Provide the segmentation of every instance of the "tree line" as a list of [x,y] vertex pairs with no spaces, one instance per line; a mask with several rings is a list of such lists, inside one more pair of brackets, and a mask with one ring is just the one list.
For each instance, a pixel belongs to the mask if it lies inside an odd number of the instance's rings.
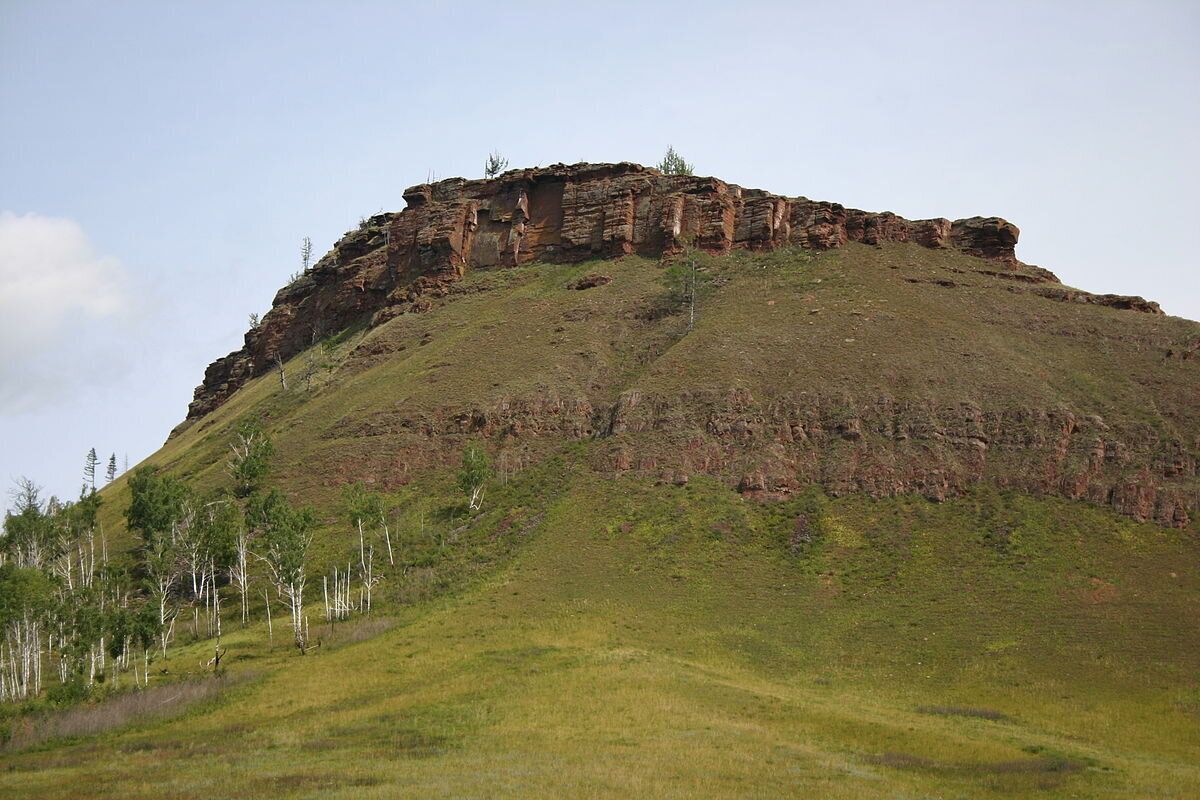
[[[149,465],[129,475],[130,500],[123,517],[136,542],[130,558],[110,558],[108,541],[99,518],[103,498],[86,484],[78,501],[42,500],[40,488],[26,478],[20,481],[0,539],[0,701],[20,701],[38,695],[51,680],[80,692],[102,681],[114,686],[129,671],[136,686],[148,685],[151,663],[166,656],[181,630],[190,627],[193,638],[213,639],[213,650],[207,666],[216,671],[222,658],[221,635],[227,616],[248,625],[252,606],[261,598],[270,637],[274,630],[273,607],[285,608],[293,644],[302,655],[312,648],[307,601],[312,597],[309,551],[318,519],[312,508],[294,506],[279,488],[267,485],[275,446],[258,419],[246,419],[233,431],[226,463],[228,482],[204,494],[185,481]],[[372,611],[372,592],[398,562],[384,496],[357,482],[342,487],[341,510],[357,544],[345,563],[318,577],[323,619],[330,623]],[[478,510],[493,472],[484,449],[473,443],[465,448],[458,482],[471,513]],[[231,613],[223,606],[236,596],[237,606]]]

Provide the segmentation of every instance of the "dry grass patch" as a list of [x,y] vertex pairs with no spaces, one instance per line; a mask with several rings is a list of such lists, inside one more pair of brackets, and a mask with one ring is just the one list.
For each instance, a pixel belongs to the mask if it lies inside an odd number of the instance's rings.
[[[203,700],[216,697],[229,686],[246,679],[245,675],[234,677],[226,676],[197,681],[189,681],[124,693],[104,700],[96,704],[79,706],[27,719],[14,731],[9,741],[1,748],[0,752],[13,752],[29,748],[53,739],[72,739],[95,735],[131,724],[156,720],[179,713]],[[155,748],[168,746],[160,742]]]

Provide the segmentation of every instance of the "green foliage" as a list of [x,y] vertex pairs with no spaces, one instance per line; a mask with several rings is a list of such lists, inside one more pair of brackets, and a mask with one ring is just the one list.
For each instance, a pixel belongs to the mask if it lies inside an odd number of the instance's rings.
[[696,296],[707,287],[707,283],[700,274],[694,251],[687,249],[666,266],[663,275],[664,283],[666,284],[668,301],[673,309],[680,310],[686,309]]
[[81,677],[76,675],[64,683],[56,683],[49,686],[46,692],[46,699],[53,706],[70,706],[78,704],[88,699],[90,695],[90,689]]
[[100,494],[95,492],[82,492],[78,501],[67,509],[71,524],[76,531],[92,529],[96,526],[103,501]]
[[219,492],[207,500],[200,509],[195,524],[204,551],[208,553],[217,567],[225,568],[235,561],[235,545],[237,537],[245,521],[242,509],[233,499]]
[[228,470],[234,481],[234,492],[239,497],[246,497],[260,489],[271,469],[270,459],[274,453],[274,446],[270,437],[263,429],[262,424],[257,416],[251,416],[242,421],[238,426],[230,446],[233,453],[227,463]]
[[508,159],[503,157],[498,151],[493,151],[489,156],[485,164],[485,177],[489,179],[495,177],[502,172],[508,167]]
[[486,452],[478,442],[469,442],[464,449],[462,457],[462,466],[458,474],[458,487],[468,496],[468,506],[471,511],[477,510],[482,502],[483,492],[487,482],[495,473]]
[[310,508],[293,508],[279,489],[273,487],[270,492],[253,495],[247,504],[246,518],[248,526],[257,533],[265,551],[262,556],[279,583],[288,584],[301,579],[304,573],[308,549],[316,519],[315,512]]
[[161,626],[157,611],[151,603],[143,603],[132,612],[129,619],[129,633],[132,643],[143,650],[147,650],[153,647],[160,632]]
[[386,507],[383,496],[379,493],[371,490],[359,481],[344,486],[342,492],[342,500],[346,515],[351,525],[356,528],[361,522],[364,526],[373,525],[383,519],[386,513]]
[[42,570],[33,568],[20,567],[12,563],[0,564],[0,630],[4,629],[11,622],[25,616],[40,617],[48,612],[52,607],[56,582]]
[[125,515],[129,528],[140,532],[144,541],[160,538],[170,532],[173,525],[181,519],[185,506],[193,497],[193,492],[182,480],[161,473],[155,466],[144,466],[135,471],[129,480],[131,499]]
[[693,175],[693,164],[686,161],[674,150],[673,146],[669,146],[663,158],[656,166],[659,171],[668,175]]
[[124,653],[130,636],[132,632],[132,615],[129,609],[117,606],[110,606],[107,611],[104,624],[107,654],[114,659],[120,658]]

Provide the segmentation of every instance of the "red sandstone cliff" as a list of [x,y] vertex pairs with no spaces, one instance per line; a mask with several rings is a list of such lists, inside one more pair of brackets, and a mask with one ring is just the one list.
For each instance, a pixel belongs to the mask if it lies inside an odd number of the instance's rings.
[[736,247],[763,251],[786,245],[825,251],[852,242],[875,244],[911,241],[930,248],[951,248],[996,261],[999,269],[1014,267],[1018,227],[998,218],[907,220],[889,212],[869,213],[832,203],[784,197],[706,177],[668,175],[633,163],[564,165],[511,171],[490,180],[450,179],[405,190],[405,210],[378,215],[345,236],[307,273],[279,292],[260,326],[246,333],[245,346],[210,365],[188,411],[188,419],[202,416],[221,404],[246,381],[271,369],[277,355],[285,360],[311,344],[315,338],[368,318],[374,325],[407,310],[422,310],[422,297],[461,277],[466,270],[510,267],[537,261],[570,262],[638,253],[656,256],[677,250],[686,239],[710,253],[725,253]]
[[[710,389],[661,396],[630,389],[613,398],[539,392],[489,402],[481,398],[448,398],[442,408],[380,410],[335,421],[330,435],[375,442],[383,481],[399,461],[417,468],[440,466],[461,437],[509,433],[531,441],[600,438],[598,470],[635,471],[684,482],[691,473],[718,476],[750,494],[780,495],[814,479],[831,492],[918,493],[944,500],[981,481],[1109,505],[1134,518],[1185,528],[1200,507],[1195,436],[1162,420],[1161,430],[1118,414],[1107,420],[1090,406],[998,404],[986,395],[920,402],[876,392],[826,398],[808,391],[756,398],[743,391]],[[954,250],[982,259],[939,278],[897,274],[897,280],[957,293],[984,279],[1000,289],[1065,303],[1099,305],[1160,315],[1158,306],[1141,298],[1091,294],[1061,286],[1050,272],[1020,263],[1014,254],[1018,228],[999,218],[908,221],[890,213],[868,213],[833,204],[748,190],[713,178],[667,175],[633,164],[579,165],[512,171],[490,180],[453,179],[407,189],[405,211],[374,216],[345,236],[311,270],[280,291],[261,325],[247,333],[244,347],[211,364],[187,414],[190,421],[218,407],[244,383],[311,345],[316,339],[359,322],[377,325],[400,314],[425,311],[454,297],[457,281],[470,270],[500,269],[536,262],[573,262],[638,253],[655,257],[677,251],[687,242],[718,255],[737,249],[765,251],[784,246],[826,251],[854,242],[872,245],[907,242],[928,248]],[[386,336],[356,350],[349,362],[388,356]],[[1169,339],[1135,326],[1119,334],[1149,348]],[[1164,359],[1188,361],[1197,346],[1189,338],[1163,350]],[[597,275],[573,288],[602,285],[610,279]]]

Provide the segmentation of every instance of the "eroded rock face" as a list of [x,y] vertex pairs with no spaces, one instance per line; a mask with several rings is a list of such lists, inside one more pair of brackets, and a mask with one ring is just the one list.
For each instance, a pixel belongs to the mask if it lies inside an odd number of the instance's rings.
[[452,463],[464,439],[501,441],[499,459],[555,447],[564,440],[598,440],[591,467],[603,474],[631,473],[679,484],[696,475],[712,475],[751,497],[782,498],[815,482],[833,495],[860,492],[879,497],[916,493],[937,502],[954,498],[978,483],[1091,502],[1138,520],[1185,529],[1200,512],[1200,462],[1186,441],[1147,425],[1113,422],[1094,414],[1084,415],[1069,408],[990,407],[985,400],[942,404],[883,395],[868,398],[842,395],[791,394],[764,400],[741,388],[666,394],[626,391],[612,404],[596,404],[579,394],[543,390],[482,404],[453,405],[417,413],[391,408],[332,422],[325,435],[332,441],[357,441],[354,453],[378,452],[383,463],[358,467],[394,477]]
[[906,220],[889,212],[872,213],[803,198],[789,198],[730,184],[715,178],[663,174],[633,163],[560,165],[511,171],[490,180],[451,179],[411,187],[403,193],[407,206],[402,212],[376,215],[345,236],[310,271],[279,291],[260,326],[246,334],[244,347],[211,364],[188,412],[188,419],[199,418],[219,406],[246,381],[271,369],[277,358],[288,359],[325,335],[366,319],[376,325],[403,312],[427,310],[433,298],[470,269],[500,268],[536,262],[576,262],[591,258],[612,258],[633,253],[656,256],[678,250],[686,240],[713,254],[737,249],[768,250],[787,245],[825,251],[854,241],[872,245],[909,241],[931,248],[953,248],[997,262],[999,268],[1017,264],[1014,249],[1019,232],[1016,226],[997,218]]
[[1164,313],[1158,303],[1136,296],[1126,296],[1111,294],[1098,295],[1083,291],[1056,287],[1040,287],[1032,290],[1037,295],[1061,302],[1078,303],[1105,306],[1122,310],[1129,310],[1145,313],[1160,315]]
[[[1195,434],[1171,424],[1154,425],[1068,406],[1000,406],[984,395],[949,403],[884,395],[826,396],[806,386],[763,399],[743,389],[696,389],[670,394],[592,392],[547,387],[482,403],[472,398],[447,398],[443,406],[379,408],[328,421],[327,475],[348,468],[402,483],[418,471],[450,464],[467,436],[505,442],[497,458],[509,468],[521,468],[568,440],[596,439],[592,466],[599,472],[632,472],[679,485],[698,475],[714,476],[752,497],[779,498],[813,482],[833,493],[862,492],[877,496],[913,493],[943,501],[980,482],[1107,505],[1134,519],[1187,528],[1200,512],[1200,469]],[[443,297],[470,289],[458,281],[470,270],[500,269],[536,262],[570,262],[635,254],[657,257],[679,251],[686,242],[718,255],[736,249],[763,251],[785,246],[827,251],[854,242],[870,245],[909,242],[927,248],[957,250],[987,261],[949,270],[955,277],[899,274],[902,281],[965,293],[977,288],[979,275],[1000,279],[1001,288],[1061,302],[1161,314],[1158,305],[1135,297],[1092,294],[1060,286],[1052,273],[1016,261],[1017,227],[999,218],[913,220],[743,188],[712,178],[667,175],[633,164],[580,164],[510,172],[490,180],[453,179],[407,189],[405,211],[376,215],[345,236],[310,271],[279,291],[261,325],[246,333],[244,347],[211,364],[189,410],[189,421],[213,411],[246,382],[317,341],[352,324],[378,325],[400,314],[428,312]],[[1163,360],[1190,361],[1200,350],[1195,336],[1170,339]],[[350,360],[387,359],[395,346],[369,336]],[[592,272],[568,286],[583,292],[609,283],[610,276]]]
[[955,221],[952,225],[950,233],[953,246],[969,254],[988,259],[1011,263],[1016,263],[1014,249],[1019,236],[1019,228],[1002,219],[994,217],[988,218],[974,217]]

